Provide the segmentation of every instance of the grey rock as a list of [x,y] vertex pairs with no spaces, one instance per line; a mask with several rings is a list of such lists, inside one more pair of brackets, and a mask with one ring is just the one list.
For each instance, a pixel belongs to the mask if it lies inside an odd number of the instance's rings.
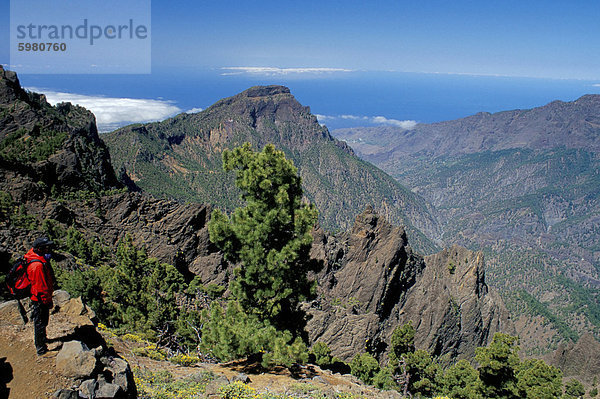
[[[21,314],[18,301],[12,300],[0,304],[0,323],[6,325],[24,325],[25,323]],[[29,319],[30,315],[28,311],[30,307],[30,302],[27,298],[27,300],[21,300],[21,304],[25,312],[26,317]]]
[[[403,228],[394,226],[378,215],[370,207],[357,217],[351,232],[337,237],[316,237],[311,255],[323,258],[328,268],[319,275],[320,298],[307,309],[312,318],[307,325],[311,342],[322,341],[330,347],[333,355],[347,361],[356,353],[371,351],[382,357],[386,357],[393,329],[411,320],[416,330],[415,343],[417,347],[431,351],[436,355],[449,353],[453,356],[473,356],[476,346],[485,346],[497,331],[512,333],[514,330],[507,311],[499,297],[489,290],[485,282],[483,255],[456,246],[425,258],[412,251]],[[454,271],[449,270],[450,261],[457,265]]]
[[63,389],[56,391],[53,396],[54,398],[61,399],[79,399],[79,396],[77,392],[73,390],[67,389]]
[[71,378],[80,379],[92,376],[93,373],[96,367],[96,358],[93,352],[88,349],[84,344],[79,341],[70,341],[65,343],[56,358],[56,366],[58,371],[67,378]]
[[82,382],[79,387],[79,396],[86,399],[91,399],[95,398],[95,393],[97,386],[97,382],[93,379],[89,379]]
[[86,316],[87,319],[92,319],[96,317],[95,313],[88,306],[84,304],[82,298],[78,297],[79,298],[72,298],[62,305],[62,311],[68,316],[74,318],[78,318],[81,316]]
[[91,349],[94,353],[94,354],[97,358],[101,358],[103,356],[104,352],[104,348],[102,346],[98,346],[98,347]]
[[55,290],[53,294],[53,299],[54,305],[60,308],[61,307],[68,302],[70,298],[70,294],[66,291],[62,290]]
[[600,342],[594,338],[593,334],[587,333],[580,337],[576,343],[562,344],[554,352],[545,356],[548,363],[561,369],[565,378],[570,377],[576,377],[585,383],[592,385],[595,378],[600,375]]
[[124,392],[119,385],[108,383],[104,381],[100,381],[96,390],[95,395],[97,399],[109,399],[122,398],[125,396]]
[[111,357],[102,357],[101,362],[105,367],[105,371],[108,371],[112,376],[112,383],[117,385],[121,387],[124,392],[128,391],[132,381],[133,377],[131,370],[128,363],[124,360],[119,358]]
[[249,377],[249,376],[244,373],[238,373],[232,378],[232,382],[239,382],[237,381],[244,383],[250,383],[251,381]]

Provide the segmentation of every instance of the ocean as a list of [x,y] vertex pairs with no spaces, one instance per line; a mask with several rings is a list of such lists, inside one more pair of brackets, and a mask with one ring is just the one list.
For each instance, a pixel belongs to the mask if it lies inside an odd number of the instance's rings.
[[205,108],[222,98],[233,95],[255,85],[278,84],[287,86],[299,102],[310,107],[312,112],[319,115],[319,120],[331,129],[382,124],[399,124],[402,120],[428,123],[454,119],[481,112],[494,112],[516,109],[525,109],[544,105],[554,100],[571,101],[585,94],[600,93],[600,82],[594,81],[461,75],[360,71],[313,74],[229,75],[222,69],[155,69],[151,75],[21,75],[22,86],[41,88],[51,91],[75,93],[82,95],[122,98],[157,99],[166,101],[184,111],[196,108]]

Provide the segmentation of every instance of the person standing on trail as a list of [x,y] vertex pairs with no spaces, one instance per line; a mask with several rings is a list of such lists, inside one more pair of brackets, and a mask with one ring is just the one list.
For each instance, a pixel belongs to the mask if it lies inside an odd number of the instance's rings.
[[48,352],[46,330],[49,320],[49,313],[53,305],[52,296],[53,298],[54,273],[49,261],[51,257],[54,246],[54,242],[46,237],[40,237],[34,241],[32,248],[23,256],[29,264],[27,271],[27,276],[31,283],[31,299],[33,308],[32,317],[34,328],[34,341],[36,349],[38,355],[42,355]]

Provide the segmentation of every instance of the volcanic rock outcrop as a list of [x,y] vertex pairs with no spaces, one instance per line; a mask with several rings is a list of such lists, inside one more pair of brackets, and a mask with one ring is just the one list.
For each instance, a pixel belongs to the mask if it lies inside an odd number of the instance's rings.
[[322,341],[328,344],[336,355],[347,360],[357,352],[368,350],[385,355],[393,330],[397,326],[411,321],[416,330],[415,342],[417,347],[427,349],[437,355],[449,353],[454,357],[468,357],[473,355],[476,347],[486,345],[495,332],[513,332],[512,323],[501,300],[485,283],[483,255],[457,246],[427,257],[416,254],[409,245],[403,228],[393,226],[369,208],[358,216],[351,231],[336,237],[320,234],[315,241],[313,256],[326,260],[327,269],[319,275],[319,299],[313,302],[308,310],[312,317],[308,324],[311,341]]

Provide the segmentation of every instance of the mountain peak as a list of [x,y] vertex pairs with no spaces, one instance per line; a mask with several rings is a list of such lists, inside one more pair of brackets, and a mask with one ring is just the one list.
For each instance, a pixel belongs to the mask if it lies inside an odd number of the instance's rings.
[[241,93],[242,96],[251,97],[263,97],[272,96],[280,94],[290,94],[290,89],[284,86],[276,85],[269,85],[267,86],[255,86],[248,89]]

